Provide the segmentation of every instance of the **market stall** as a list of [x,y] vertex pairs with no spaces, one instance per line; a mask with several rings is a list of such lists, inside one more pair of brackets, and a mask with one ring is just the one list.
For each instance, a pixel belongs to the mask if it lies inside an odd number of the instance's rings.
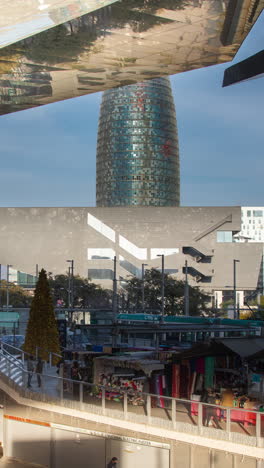
[[65,393],[73,394],[73,384],[71,380],[81,381],[83,382],[92,383],[93,377],[93,363],[95,358],[104,354],[102,352],[90,351],[78,351],[78,352],[66,349],[63,353],[63,358],[59,361],[57,365],[58,369],[57,372],[59,376],[65,379],[63,383],[63,389]]
[[[152,375],[156,372],[162,372],[164,369],[164,364],[157,360],[152,359],[152,353],[133,353],[119,356],[110,356],[98,357],[94,359],[94,373],[93,382],[98,385],[103,385],[106,389],[106,399],[117,401],[123,400],[124,391],[128,396],[128,402],[134,405],[144,404],[144,400],[141,393],[145,392],[147,393],[150,391]],[[100,393],[99,391],[98,397],[100,397]]]
[[[172,369],[172,397],[191,399],[191,415],[196,416],[198,413],[198,401],[206,402],[205,393],[206,389],[212,389],[215,395],[215,403],[224,406],[237,409],[231,410],[231,421],[242,422],[245,426],[249,424],[255,424],[255,414],[250,411],[239,411],[238,408],[246,408],[254,410],[258,410],[263,407],[264,396],[263,392],[264,388],[264,365],[262,368],[255,359],[255,368],[251,370],[251,357],[263,358],[264,342],[264,338],[238,338],[236,339],[226,339],[212,340],[211,342],[199,344],[189,350],[184,352],[173,364]],[[232,395],[227,405],[224,396],[226,389],[230,389]],[[226,420],[226,413],[219,410],[217,414],[219,419]]]

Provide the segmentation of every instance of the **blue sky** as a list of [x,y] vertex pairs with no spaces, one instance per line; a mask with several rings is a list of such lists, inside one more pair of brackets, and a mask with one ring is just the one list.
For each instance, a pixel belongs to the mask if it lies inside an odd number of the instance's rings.
[[[172,76],[171,81],[176,107],[181,163],[181,204],[186,206],[223,205],[264,205],[264,185],[263,181],[264,165],[263,153],[264,143],[263,118],[264,100],[264,78],[255,79],[226,88],[221,87],[224,69],[229,65],[225,64]],[[0,183],[1,189],[0,206],[95,206],[95,170],[97,127],[101,94],[95,94],[0,117],[1,161]],[[234,62],[241,60],[263,49],[264,39],[264,13],[259,19],[238,53]]]

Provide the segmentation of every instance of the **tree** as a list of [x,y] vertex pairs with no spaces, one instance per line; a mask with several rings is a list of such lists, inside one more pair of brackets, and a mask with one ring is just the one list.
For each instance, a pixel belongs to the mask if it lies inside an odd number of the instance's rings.
[[[112,291],[107,290],[94,283],[93,284],[89,278],[83,278],[79,276],[74,276],[73,281],[73,305],[76,307],[102,308],[111,307]],[[49,282],[52,293],[54,306],[59,300],[63,301],[64,306],[68,306],[69,278],[67,275],[55,275],[54,279],[50,274],[49,278]]]
[[256,320],[264,320],[264,295],[261,295],[259,299],[258,309],[256,310],[252,310],[252,312],[249,318],[249,319]]
[[[184,310],[184,281],[174,279],[167,274],[164,275],[165,287],[164,307],[166,315],[182,315]],[[144,282],[145,310],[148,309],[159,313],[161,309],[161,293],[162,273],[158,270],[153,268],[145,271]],[[128,298],[126,307],[128,311],[132,309],[136,311],[140,311],[142,304],[142,280],[134,277],[127,282],[126,290]],[[189,286],[189,309],[190,315],[200,315],[206,308],[206,304],[210,298],[200,289],[201,288]]]
[[[85,14],[78,18],[59,24],[55,27],[26,38],[20,41],[14,46],[12,45],[7,48],[5,53],[12,54],[23,54],[29,60],[39,64],[45,63],[51,66],[73,62],[76,68],[78,68],[78,57],[85,53],[89,52],[92,46],[95,45],[97,38],[105,35],[105,29],[110,30],[124,28],[129,25],[134,32],[143,32],[162,24],[169,24],[174,21],[156,13],[161,9],[176,10],[182,10],[190,4],[185,0],[132,0],[123,0],[122,2],[112,3],[111,10],[103,9]],[[60,20],[53,11],[52,15],[55,22]]]
[[[32,299],[32,298],[28,292],[19,286],[13,283],[9,282],[9,304],[13,306],[15,309],[15,307],[19,307],[26,308],[30,306]],[[1,281],[0,291],[1,305],[3,305],[6,303],[7,287],[7,282],[4,280]]]
[[24,348],[25,351],[31,354],[35,354],[36,347],[39,347],[39,355],[43,360],[48,360],[48,352],[60,353],[59,335],[51,296],[49,284],[47,278],[46,272],[43,268],[39,274],[39,278],[36,287],[30,310],[29,319],[26,334]]
[[174,21],[156,13],[161,9],[176,10],[183,10],[188,4],[186,0],[132,0],[125,0],[122,2],[114,3],[111,7],[111,21],[109,25],[110,29],[119,28],[124,28],[129,24],[131,28],[134,32],[143,32],[148,30],[155,26],[172,23]]
[[[81,19],[77,23],[73,20],[57,26],[33,36],[28,37],[20,42],[20,46],[28,60],[32,60],[36,63],[46,63],[49,65],[53,65],[70,62],[77,62],[78,56],[89,49],[96,39],[96,33],[83,25]],[[75,27],[73,31],[73,23]]]

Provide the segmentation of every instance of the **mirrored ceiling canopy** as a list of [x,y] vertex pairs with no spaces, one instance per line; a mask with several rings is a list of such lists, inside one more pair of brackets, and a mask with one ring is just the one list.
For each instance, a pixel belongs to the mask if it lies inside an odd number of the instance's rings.
[[65,22],[115,2],[119,0],[7,0],[0,0],[0,47],[5,46]]
[[[18,33],[24,38],[0,49],[0,114],[8,113],[133,83],[195,69],[231,60],[262,10],[264,4],[264,0],[162,0],[122,0],[114,2],[98,0],[61,1],[43,0],[28,0],[23,3],[30,13],[30,5],[35,7],[36,15],[23,16],[21,10],[13,20],[9,17],[9,25],[17,26],[37,18],[40,30],[36,35],[30,27],[26,35],[26,27]],[[41,26],[41,20],[44,11],[46,24]],[[13,0],[14,5],[22,3],[17,0]],[[54,28],[46,22],[53,22]]]

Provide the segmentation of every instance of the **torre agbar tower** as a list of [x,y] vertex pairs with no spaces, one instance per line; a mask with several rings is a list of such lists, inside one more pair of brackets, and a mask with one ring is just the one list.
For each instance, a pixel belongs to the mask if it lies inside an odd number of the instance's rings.
[[125,206],[179,206],[180,195],[179,156],[175,109],[169,78],[158,78],[149,81],[105,91],[103,95],[100,113],[97,146],[97,179],[96,198],[98,207]]

